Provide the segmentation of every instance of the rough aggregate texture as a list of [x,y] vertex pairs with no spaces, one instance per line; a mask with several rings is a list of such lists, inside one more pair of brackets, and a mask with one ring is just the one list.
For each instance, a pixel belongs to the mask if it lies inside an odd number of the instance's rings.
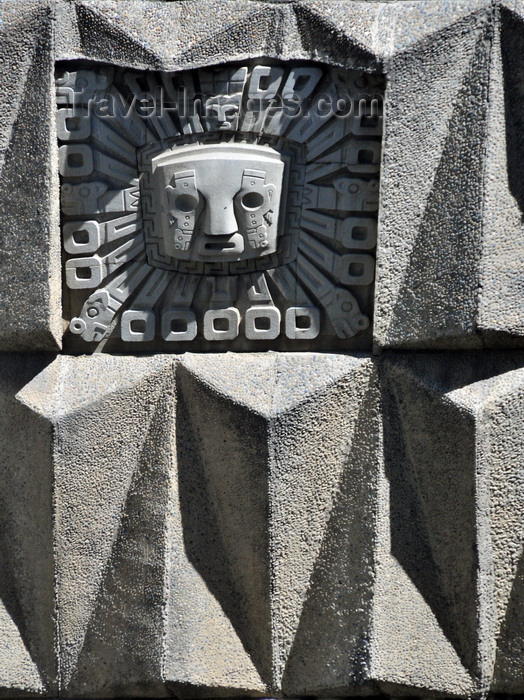
[[466,697],[484,691],[522,693],[524,678],[518,659],[524,633],[521,562],[524,531],[521,464],[524,446],[519,430],[524,414],[524,353],[386,354],[381,358],[301,353],[253,355],[217,354],[134,358],[99,355],[84,358],[6,355],[0,372],[1,402],[0,440],[8,486],[3,492],[1,553],[4,564],[1,593],[9,649],[18,650],[16,664],[0,653],[0,677],[5,688],[75,697],[107,697],[115,695],[182,696],[369,694],[405,694],[422,687],[427,694]]
[[62,331],[60,315],[60,252],[57,190],[58,186],[52,93],[53,77],[52,18],[49,3],[38,1],[24,2],[4,2],[0,28],[0,84],[6,97],[0,118],[0,201],[2,205],[0,220],[0,313],[2,317],[0,332],[0,349],[5,350],[56,350],[60,347]]
[[[308,0],[293,2],[143,2],[134,0],[23,0],[2,3],[0,31],[0,83],[5,97],[0,118],[0,350],[0,395],[0,697],[216,697],[353,696],[484,697],[490,693],[524,694],[524,407],[523,294],[524,4],[523,0],[406,0],[399,2]],[[127,356],[58,354],[62,329],[56,143],[51,105],[54,60],[111,62],[137,69],[176,70],[259,56],[314,60],[385,73],[387,80],[374,333],[377,355],[287,353]]]

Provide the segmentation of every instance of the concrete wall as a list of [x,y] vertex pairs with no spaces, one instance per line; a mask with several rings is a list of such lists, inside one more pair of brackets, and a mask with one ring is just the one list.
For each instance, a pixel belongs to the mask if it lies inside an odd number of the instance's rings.
[[[256,1],[6,0],[0,8],[0,202],[0,471],[0,697],[95,697],[370,696],[474,697],[524,694],[524,178],[524,3],[519,0],[404,0],[397,2],[337,0]],[[73,345],[68,324],[76,312],[62,269],[68,259],[61,240],[67,217],[61,204],[56,113],[55,65],[162,73],[265,60],[272,65],[321,65],[385,78],[375,285],[360,299],[371,323],[362,343],[326,331],[316,349],[285,344],[261,353],[247,347],[191,345],[186,353],[150,346]]]

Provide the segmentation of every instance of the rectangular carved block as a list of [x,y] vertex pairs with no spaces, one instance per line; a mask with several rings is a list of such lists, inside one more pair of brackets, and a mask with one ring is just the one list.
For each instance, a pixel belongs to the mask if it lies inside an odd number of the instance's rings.
[[57,129],[61,183],[62,234],[65,259],[65,304],[70,322],[65,346],[74,351],[98,349],[142,351],[295,349],[360,349],[370,347],[382,124],[382,77],[375,75],[333,69],[325,65],[252,62],[176,73],[143,73],[106,66],[61,65],[57,70]]

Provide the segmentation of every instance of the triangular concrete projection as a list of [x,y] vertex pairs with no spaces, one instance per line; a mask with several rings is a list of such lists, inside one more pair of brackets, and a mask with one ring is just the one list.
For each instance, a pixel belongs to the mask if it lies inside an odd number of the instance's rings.
[[384,693],[396,695],[394,686],[415,688],[419,686],[421,694],[429,692],[469,696],[476,690],[472,678],[468,673],[428,604],[402,566],[392,557],[385,555],[377,570],[377,583],[375,591],[371,639],[372,649],[369,673],[374,680],[380,683]]
[[[183,446],[186,437],[190,443],[193,434],[187,436],[188,416],[181,396],[178,408],[178,470],[190,472],[177,476],[176,470],[171,475],[166,538],[168,547],[166,581],[168,595],[165,624],[164,675],[166,682],[173,683],[178,694],[189,687],[222,689],[225,693],[234,694],[240,690],[268,693],[268,686],[263,682],[230,619],[228,604],[217,586],[209,583],[210,577],[206,574],[207,566],[218,560],[219,571],[224,571],[224,555],[216,530],[208,531],[207,526],[217,522],[207,510],[192,512],[202,502],[206,484],[202,477],[201,458]],[[209,543],[211,561],[206,560],[206,544]],[[240,482],[237,490],[246,489]],[[200,476],[193,475],[195,467]],[[193,513],[195,526],[190,522]],[[195,458],[191,464],[191,454]]]
[[[469,17],[467,33],[461,22],[449,28],[444,35],[437,34],[392,58],[390,68],[394,77],[389,88],[390,106],[384,136],[384,150],[387,156],[381,183],[383,202],[380,218],[383,254],[378,251],[376,292],[375,335],[379,343],[387,345],[421,343],[427,337],[434,346],[444,327],[447,335],[463,334],[474,325],[478,282],[477,259],[471,253],[481,236],[481,223],[477,215],[483,188],[483,162],[488,100],[486,84],[489,73],[489,27],[486,14]],[[432,78],[424,85],[423,97],[419,85],[421,72]]]
[[331,26],[331,34],[345,35],[348,39],[383,61],[396,54],[409,50],[414,44],[430,40],[432,36],[441,34],[446,31],[453,32],[453,26],[460,23],[463,27],[477,24],[479,18],[470,16],[476,14],[485,16],[491,8],[491,0],[472,0],[468,2],[451,2],[445,5],[405,1],[400,6],[395,3],[375,3],[357,2],[344,4],[336,1],[330,3],[329,15],[326,11],[326,3],[314,0],[302,6],[295,5],[295,11],[304,15],[309,14],[311,27],[316,27],[320,19],[326,27]]
[[[268,354],[261,357],[237,356],[205,357],[189,356],[180,364],[177,430],[178,485],[185,549],[191,565],[200,574],[228,617],[263,682],[271,688],[279,688],[288,652],[297,630],[310,578],[324,538],[325,530],[348,456],[359,403],[370,381],[371,362],[355,358],[308,355],[280,356]],[[317,371],[322,360],[322,372]]]
[[23,645],[29,654],[49,692],[55,692],[57,666],[54,648],[54,596],[52,482],[53,478],[52,453],[52,427],[48,420],[19,401],[20,392],[48,364],[49,359],[34,355],[14,355],[4,354],[0,363],[0,444],[2,483],[0,491],[0,571],[0,600],[17,629]]
[[501,8],[499,25],[494,39],[489,82],[490,109],[489,113],[483,218],[484,230],[480,269],[481,289],[479,297],[478,325],[489,344],[497,345],[497,336],[502,336],[500,343],[510,334],[524,336],[524,320],[522,312],[522,300],[524,293],[524,277],[522,273],[522,262],[524,258],[524,181],[521,164],[524,153],[524,124],[522,98],[522,72],[524,68],[522,45],[524,34],[524,20]]
[[[376,379],[372,371],[368,386],[360,401],[356,417],[346,458],[343,462],[343,471],[334,494],[328,522],[323,529],[323,540],[308,581],[304,604],[295,608],[301,616],[291,644],[288,638],[283,640],[289,650],[282,682],[283,693],[290,696],[319,695],[328,692],[343,696],[356,691],[363,694],[369,680],[369,630],[371,626],[375,573],[377,486],[381,464],[380,454],[381,436]],[[299,563],[290,568],[292,574],[296,568],[304,569]],[[311,513],[311,508],[305,508],[306,514]],[[363,379],[362,373],[354,379]]]
[[[339,495],[345,470],[349,469],[357,446],[352,442],[361,404],[369,387],[372,371],[372,362],[339,357],[331,368],[325,360],[325,382],[331,374],[331,382],[323,387],[319,386],[309,397],[277,415],[269,424],[269,460],[270,536],[272,592],[273,660],[276,687],[280,687],[287,662],[301,619],[303,606],[310,590],[312,575],[323,545],[333,509]],[[282,373],[290,387],[298,380],[289,369]],[[372,454],[367,469],[371,475],[376,468]],[[336,371],[339,375],[338,379],[332,378]]]
[[150,396],[154,404],[148,427],[148,433],[141,448],[136,467],[120,517],[118,533],[112,544],[111,554],[104,568],[103,577],[75,670],[66,691],[72,695],[103,695],[117,692],[127,695],[141,695],[145,686],[149,695],[163,696],[163,657],[164,643],[166,546],[169,481],[172,470],[173,401],[168,382],[164,386]]
[[445,387],[436,380],[440,371],[446,369],[440,357],[431,357],[414,368],[401,360],[384,363],[383,388],[384,411],[388,418],[384,425],[384,452],[386,477],[389,481],[389,515],[391,534],[391,552],[424,598],[462,663],[474,675],[478,663],[477,574],[478,570],[475,497],[476,491],[475,418],[472,412],[444,397]]
[[62,681],[66,686],[75,667],[102,580],[103,572],[118,531],[124,503],[146,439],[155,402],[165,389],[164,384],[173,384],[173,360],[169,358],[135,358],[131,364],[124,358],[98,355],[82,358],[60,357],[18,394],[18,398],[33,409],[42,413],[56,425],[53,455],[55,500],[55,540],[57,603],[60,614],[59,625]]
[[256,53],[256,42],[258,38],[260,54],[275,55],[284,40],[284,17],[290,14],[288,8],[276,5],[260,5],[244,0],[231,0],[224,6],[211,6],[204,3],[193,3],[191,29],[188,35],[187,6],[181,6],[177,3],[164,3],[154,7],[155,24],[158,28],[169,27],[169,33],[149,31],[147,45],[144,39],[144,30],[151,22],[151,10],[146,6],[138,6],[124,17],[111,0],[82,0],[75,5],[83,55],[115,62],[115,58],[139,68],[149,68],[171,70],[193,64],[212,63]]

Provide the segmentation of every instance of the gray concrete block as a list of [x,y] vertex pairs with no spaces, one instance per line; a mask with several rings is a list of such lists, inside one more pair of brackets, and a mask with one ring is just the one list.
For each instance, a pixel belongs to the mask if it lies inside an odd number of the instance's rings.
[[[173,546],[183,538],[184,546],[173,549],[167,613],[167,671],[178,692],[184,692],[181,680],[194,686],[213,687],[223,693],[229,691],[313,694],[322,689],[354,686],[366,650],[362,638],[372,612],[369,591],[372,581],[373,482],[362,475],[377,472],[377,457],[371,425],[363,426],[360,403],[372,391],[373,369],[370,360],[332,356],[269,354],[265,356],[190,356],[179,365],[177,417],[177,436],[179,533],[173,532]],[[353,557],[337,558],[349,541]],[[367,436],[370,451],[358,439]],[[337,581],[346,576],[342,590]]]
[[0,592],[1,639],[0,650],[0,693],[5,696],[36,695],[57,692],[57,663],[54,651],[54,589],[52,492],[53,470],[52,443],[52,426],[46,419],[19,400],[18,394],[50,361],[44,357],[4,354],[0,367],[0,461],[2,468],[2,488],[0,494],[0,557],[1,561]]
[[[522,345],[521,198],[519,158],[521,137],[519,80],[522,27],[518,4],[501,5],[501,11],[493,13],[484,5],[461,7],[465,14],[443,29],[413,43],[412,13],[429,9],[423,3],[404,12],[402,3],[389,11],[403,26],[395,25],[395,32],[405,46],[392,49],[386,61],[386,72],[390,75],[382,175],[380,235],[377,268],[375,322],[374,333],[377,344],[383,347],[424,348],[512,347]],[[434,76],[420,90],[420,74]],[[428,26],[438,26],[437,10]],[[397,159],[397,145],[403,154]]]
[[[385,692],[405,692],[417,677],[434,691],[460,695],[483,691],[518,692],[522,685],[521,664],[517,662],[522,636],[518,607],[522,534],[521,469],[523,446],[520,437],[524,356],[520,355],[489,355],[477,353],[462,356],[432,355],[393,356],[384,362],[381,386],[384,416],[385,498],[390,501],[387,525],[379,540],[374,652],[372,667]],[[403,604],[402,615],[391,614]]]
[[53,519],[54,545],[56,612],[56,654],[59,660],[60,686],[66,693],[81,696],[152,693],[161,686],[163,578],[165,545],[162,536],[166,514],[166,461],[170,453],[162,446],[171,425],[173,378],[172,360],[159,356],[130,362],[123,358],[99,357],[90,359],[59,357],[20,391],[16,397],[48,424],[47,450],[53,465]]
[[[285,693],[292,695],[326,694],[363,694],[374,691],[375,683],[370,671],[371,631],[373,627],[378,529],[377,515],[380,477],[382,469],[380,414],[376,370],[367,360],[351,375],[347,376],[351,388],[344,399],[328,392],[311,402],[308,413],[316,412],[317,420],[326,430],[312,439],[319,443],[318,456],[322,462],[330,423],[326,420],[332,415],[331,429],[334,436],[341,429],[343,456],[338,458],[337,482],[331,482],[332,495],[329,501],[329,516],[322,515],[323,536],[307,581],[298,625],[291,626],[292,610],[286,611],[284,633],[279,634],[279,660],[283,670],[282,687]],[[286,461],[290,460],[295,466],[296,482],[303,464],[308,464],[309,440],[299,447],[303,439],[297,421],[312,422],[305,410],[299,409],[290,414],[279,431],[280,443],[279,456],[280,478],[274,489],[276,500],[287,502],[293,489],[293,473],[286,477]],[[287,561],[282,562],[281,588],[280,599],[286,600],[286,590],[294,588],[295,569],[303,569],[300,539],[308,540],[307,527],[291,536],[282,525],[290,519],[283,519],[280,528],[280,549],[287,553]],[[285,436],[289,425],[295,425],[297,439],[295,444]],[[312,516],[310,507],[306,505],[303,517],[307,522]],[[315,470],[312,481],[318,485],[317,476],[321,471],[312,464]],[[319,498],[314,496],[307,501],[316,502]],[[287,492],[281,489],[282,482],[286,484]],[[330,460],[337,457],[336,453],[330,453]],[[294,506],[299,513],[303,508]],[[288,543],[295,545],[291,551]]]
[[54,54],[52,40],[52,3],[41,0],[4,3],[0,39],[0,85],[7,98],[0,117],[0,200],[3,206],[0,221],[0,313],[3,321],[0,330],[0,350],[57,350],[61,344],[62,329],[61,312],[61,278],[59,213],[57,197],[58,179],[56,168],[56,141],[52,90]]
[[[379,680],[409,686],[413,677],[421,677],[433,691],[456,694],[472,692],[479,669],[478,599],[480,592],[478,573],[482,566],[477,554],[477,516],[475,500],[477,480],[475,416],[455,401],[449,392],[465,376],[453,361],[445,368],[440,357],[427,359],[410,356],[409,360],[386,360],[383,371],[382,389],[384,404],[384,469],[387,482],[384,486],[386,529],[380,541],[384,559],[380,564],[382,573],[377,576],[376,643],[373,665]],[[403,625],[391,612],[404,600],[402,615]],[[409,638],[410,653],[397,654],[394,649],[407,648]],[[420,626],[421,632],[413,633]]]
[[414,0],[404,0],[400,2],[376,2],[372,0],[365,3],[340,2],[329,0],[308,0],[293,7],[295,14],[302,20],[299,25],[302,31],[302,41],[306,46],[306,35],[311,47],[323,42],[325,56],[329,55],[335,48],[340,47],[339,61],[344,64],[343,40],[349,41],[360,48],[362,52],[375,57],[381,63],[387,63],[393,56],[410,51],[418,44],[427,42],[432,36],[443,32],[443,37],[457,23],[464,22],[469,23],[469,16],[491,8],[490,0],[461,0],[444,4]]
[[120,65],[168,70],[243,58],[249,55],[278,54],[289,40],[290,48],[293,44],[293,36],[286,33],[292,13],[290,8],[266,4],[256,5],[248,0],[234,0],[225,5],[221,2],[194,3],[189,7],[179,2],[133,2],[133,11],[124,16],[110,0],[83,0],[75,5],[75,14],[60,9],[69,24],[70,32],[60,38],[57,48],[61,57],[81,56]]
[[524,691],[524,673],[521,661],[524,637],[522,558],[522,545],[524,538],[522,467],[524,448],[521,429],[524,406],[523,401],[523,369],[518,369],[491,380],[490,392],[482,408],[482,419],[485,433],[480,441],[480,449],[490,469],[489,482],[489,508],[494,592],[492,633],[495,640],[495,654],[489,659],[493,664],[491,689],[496,692],[518,694]]
[[[482,205],[485,183],[485,144],[487,135],[488,91],[493,15],[482,7],[448,27],[392,56],[388,68],[390,75],[387,123],[385,127],[374,334],[378,345],[422,348],[481,346],[476,333],[480,279],[479,268],[483,234]],[[421,89],[421,75],[431,76]]]
[[511,345],[513,336],[521,337],[523,333],[522,300],[524,285],[522,270],[524,251],[522,244],[522,214],[524,202],[524,184],[519,163],[523,152],[522,90],[524,70],[520,48],[524,30],[522,6],[510,3],[511,11],[502,4],[500,12],[500,26],[494,38],[490,84],[490,112],[488,126],[486,169],[486,186],[484,198],[484,234],[480,266],[481,280],[479,300],[478,327],[483,336],[493,345]]

